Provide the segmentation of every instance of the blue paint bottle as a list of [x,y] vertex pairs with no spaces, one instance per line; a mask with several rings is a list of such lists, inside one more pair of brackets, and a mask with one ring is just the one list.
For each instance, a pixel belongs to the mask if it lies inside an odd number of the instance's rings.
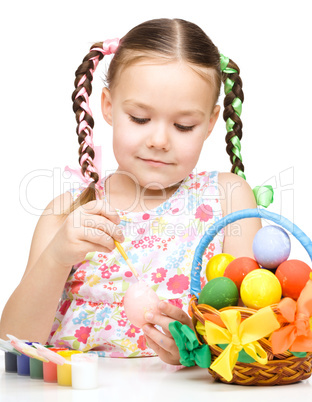
[[17,356],[17,371],[18,375],[25,376],[30,376],[30,358],[27,356],[23,354],[19,356]]
[[[17,371],[18,375],[25,376],[30,376],[30,357],[25,355],[26,354],[22,354],[22,355],[17,357]],[[32,345],[34,343],[38,343],[36,342],[24,342],[28,345]]]

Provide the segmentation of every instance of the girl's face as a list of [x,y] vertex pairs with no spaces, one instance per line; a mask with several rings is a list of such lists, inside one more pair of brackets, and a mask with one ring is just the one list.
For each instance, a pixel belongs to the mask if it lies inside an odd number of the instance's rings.
[[103,88],[102,99],[102,109],[105,120],[113,127],[113,147],[115,156],[119,166],[118,171],[122,173],[124,184],[137,181],[146,190],[158,190],[175,185],[189,175],[196,165],[204,142],[210,134],[218,117],[220,106],[214,106],[215,91],[212,84],[203,79],[184,62],[161,64],[149,64],[145,61],[135,64],[124,69],[120,75],[117,83],[110,92],[107,88]]

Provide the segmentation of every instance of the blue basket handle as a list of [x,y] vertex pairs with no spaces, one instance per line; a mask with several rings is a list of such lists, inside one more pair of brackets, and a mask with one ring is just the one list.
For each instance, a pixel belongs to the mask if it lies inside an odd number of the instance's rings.
[[308,236],[297,226],[287,219],[278,214],[262,209],[257,208],[253,209],[246,209],[234,212],[224,217],[215,223],[207,230],[196,248],[192,265],[191,274],[191,280],[190,293],[198,298],[201,290],[200,278],[200,274],[202,267],[202,257],[206,248],[221,229],[238,220],[248,218],[262,218],[267,219],[281,226],[292,234],[302,245],[306,249],[312,261],[312,243]]

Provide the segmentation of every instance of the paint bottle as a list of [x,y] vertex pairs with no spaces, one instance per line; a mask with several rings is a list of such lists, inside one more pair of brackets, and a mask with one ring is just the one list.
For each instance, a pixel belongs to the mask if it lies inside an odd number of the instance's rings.
[[98,355],[95,353],[84,353],[73,355],[71,360],[72,364],[72,385],[73,389],[92,389],[98,387]]
[[[21,356],[17,356],[17,374],[23,376],[30,376],[30,357],[24,354],[19,355]],[[24,342],[28,345],[32,345],[34,343],[39,343],[37,342]]]
[[17,356],[17,374],[23,376],[30,376],[30,358],[27,356],[23,354],[19,355],[21,356]]
[[10,340],[4,340],[0,338],[0,350],[3,350],[5,353],[5,372],[8,373],[17,373],[17,356],[22,354],[18,350],[13,347]]
[[[66,386],[71,386],[72,384],[72,368],[71,364],[66,364],[66,363],[62,365],[57,364],[57,381],[59,385]],[[71,363],[71,357],[76,354],[81,354],[82,352],[81,351],[73,350],[67,350],[63,351],[58,351],[57,353],[63,357],[68,361]]]
[[30,378],[35,379],[43,379],[43,362],[39,360],[34,358],[30,358],[29,362],[30,370]]
[[[52,383],[57,383],[57,364],[51,361],[47,362],[43,362],[43,378],[45,382]],[[48,349],[56,353],[59,351],[64,351],[69,349],[63,348],[50,348]]]
[[5,352],[5,372],[8,373],[17,373],[17,354],[16,354],[9,352]]

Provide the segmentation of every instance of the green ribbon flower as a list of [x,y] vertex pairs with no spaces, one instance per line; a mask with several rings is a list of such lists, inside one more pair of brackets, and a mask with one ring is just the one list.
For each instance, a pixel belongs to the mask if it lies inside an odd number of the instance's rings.
[[196,364],[202,368],[206,368],[210,367],[211,361],[211,354],[208,344],[200,345],[194,332],[186,325],[182,325],[179,321],[174,321],[169,324],[169,328],[170,332],[174,339],[179,350],[180,356],[180,363],[183,365],[188,367],[193,366]]
[[253,190],[254,195],[256,199],[257,204],[266,208],[273,202],[274,198],[274,191],[272,186],[270,185],[267,185],[263,186],[256,186]]

